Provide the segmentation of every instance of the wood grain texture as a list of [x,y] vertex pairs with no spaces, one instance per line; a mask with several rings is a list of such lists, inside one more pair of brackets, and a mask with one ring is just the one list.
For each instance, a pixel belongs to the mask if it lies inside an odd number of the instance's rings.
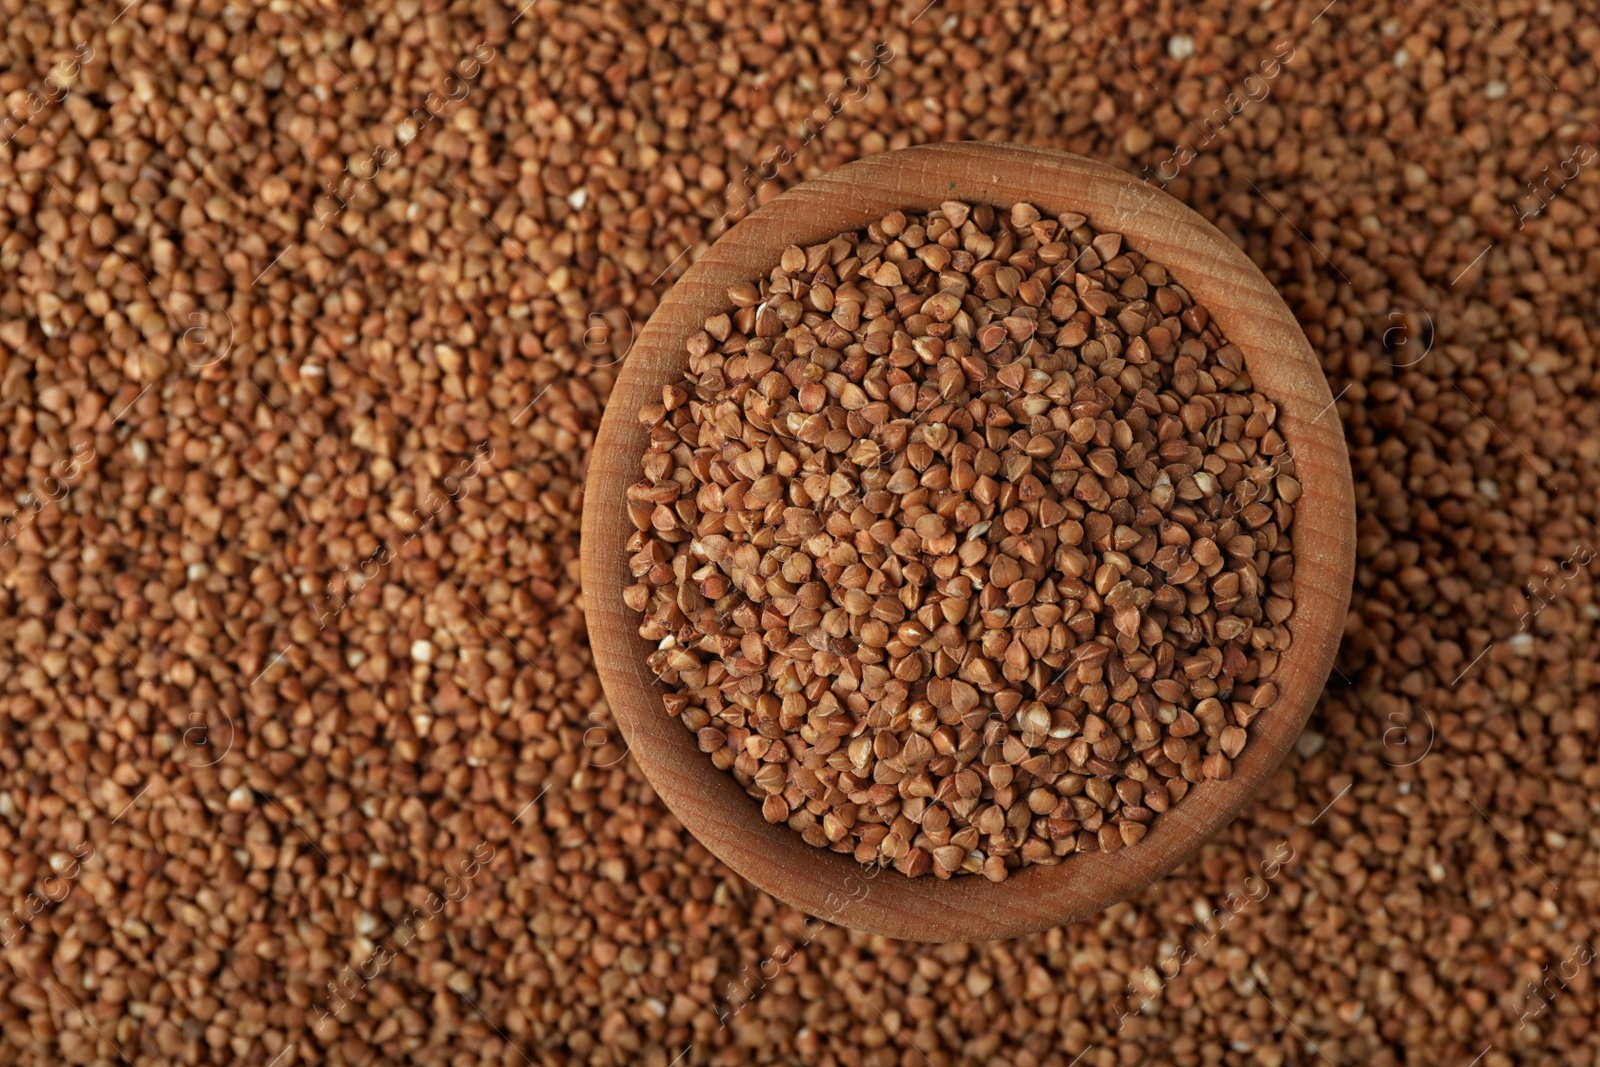
[[[797,908],[844,926],[899,938],[929,941],[980,940],[1016,936],[1090,916],[1168,873],[1233,818],[1292,747],[1321,692],[1343,631],[1354,567],[1355,517],[1352,480],[1339,417],[1318,360],[1282,299],[1248,258],[1204,219],[1168,195],[1102,163],[1059,152],[1029,147],[968,142],[918,147],[859,160],[786,192],[723,235],[680,280],[639,335],[608,402],[589,467],[582,532],[582,581],[592,651],[605,691],[635,760],[666,804],[691,833],[739,875]],[[729,774],[715,768],[683,725],[664,711],[660,687],[644,664],[653,646],[637,634],[638,617],[620,601],[629,576],[624,543],[632,532],[623,494],[639,477],[646,436],[636,412],[684,372],[684,340],[709,316],[728,309],[727,288],[767,274],[787,244],[811,245],[899,209],[924,211],[949,198],[1006,206],[1028,200],[1047,215],[1082,212],[1097,229],[1123,232],[1130,246],[1162,265],[1208,309],[1227,337],[1241,348],[1256,385],[1279,405],[1279,425],[1293,451],[1303,491],[1294,522],[1296,605],[1289,624],[1294,641],[1278,666],[1279,700],[1254,721],[1231,780],[1202,783],[1158,819],[1140,845],[1113,853],[1073,855],[1059,865],[1027,867],[996,885],[979,876],[909,879],[892,869],[868,872],[847,856],[812,847],[785,826],[772,826]]]

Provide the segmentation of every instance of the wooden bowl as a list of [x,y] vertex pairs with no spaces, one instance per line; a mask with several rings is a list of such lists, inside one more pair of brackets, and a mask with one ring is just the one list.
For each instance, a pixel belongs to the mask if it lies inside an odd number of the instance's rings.
[[[1183,861],[1235,816],[1289,751],[1323,689],[1344,628],[1354,566],[1354,496],[1342,426],[1316,356],[1284,302],[1253,263],[1214,227],[1175,199],[1107,165],[1065,153],[1021,146],[970,142],[924,146],[864,158],[787,191],[724,234],[683,276],[639,334],[606,408],[589,467],[582,532],[582,578],[592,651],[608,700],[638,764],[668,807],[694,836],[740,876],[799,909],[847,927],[893,937],[929,941],[981,940],[1016,936],[1088,917],[1154,882]],[[848,856],[813,847],[786,826],[771,824],[729,773],[716,769],[681,722],[664,711],[661,687],[644,663],[654,646],[638,635],[639,615],[623,605],[620,593],[631,581],[624,544],[634,530],[625,505],[625,490],[642,477],[640,461],[647,439],[636,413],[686,368],[685,340],[707,317],[730,309],[729,285],[759,279],[776,265],[784,246],[815,244],[899,209],[925,211],[950,198],[1006,207],[1027,200],[1047,216],[1078,211],[1098,229],[1122,232],[1132,248],[1167,267],[1240,348],[1257,387],[1275,401],[1303,489],[1294,524],[1296,603],[1289,624],[1294,642],[1277,667],[1278,701],[1255,720],[1230,780],[1202,782],[1156,821],[1141,843],[1117,852],[1073,854],[1057,865],[1025,867],[998,884],[976,875],[911,879],[892,869],[864,868]]]

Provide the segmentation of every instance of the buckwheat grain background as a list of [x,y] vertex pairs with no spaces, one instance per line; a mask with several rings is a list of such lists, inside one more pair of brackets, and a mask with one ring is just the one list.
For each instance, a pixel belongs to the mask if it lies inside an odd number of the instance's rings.
[[[1600,886],[1597,550],[1596,282],[1600,282],[1600,15],[1571,3],[1016,4],[1001,0],[832,4],[461,2],[0,3],[0,1034],[0,1063],[734,1065],[1482,1064],[1594,1064]],[[788,185],[867,153],[950,138],[1009,140],[1069,149],[1139,172],[1212,219],[1268,272],[1322,356],[1352,450],[1361,514],[1355,595],[1336,675],[1296,752],[1251,808],[1183,870],[1094,920],[1015,942],[943,947],[887,942],[810,921],[730,876],[668,816],[627,756],[590,666],[577,573],[584,462],[619,360],[663,293],[718,233]]]

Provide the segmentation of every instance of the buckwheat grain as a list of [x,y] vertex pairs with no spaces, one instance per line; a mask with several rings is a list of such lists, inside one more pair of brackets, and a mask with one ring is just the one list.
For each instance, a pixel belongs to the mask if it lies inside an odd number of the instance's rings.
[[784,253],[770,276],[729,290],[732,307],[688,340],[687,376],[639,415],[651,431],[642,481],[630,489],[632,585],[624,599],[645,616],[639,632],[660,646],[649,665],[668,687],[667,706],[761,803],[767,821],[787,824],[809,842],[916,875],[986,874],[1139,843],[1157,814],[1203,780],[1228,778],[1290,632],[1293,506],[1275,488],[1295,472],[1270,399],[1254,389],[1240,351],[1167,271],[1077,214],[1045,219],[1034,206],[950,203],[924,214],[896,211],[861,231]]

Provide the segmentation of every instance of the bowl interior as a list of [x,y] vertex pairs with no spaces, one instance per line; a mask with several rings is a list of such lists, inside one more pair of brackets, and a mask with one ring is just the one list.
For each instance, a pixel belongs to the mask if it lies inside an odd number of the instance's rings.
[[[1320,365],[1290,311],[1253,263],[1205,220],[1171,197],[1112,167],[1066,153],[1012,145],[960,143],[906,149],[853,162],[783,194],[723,235],[677,283],[639,335],[606,407],[588,473],[583,521],[582,575],[591,645],[605,691],[636,761],[675,816],[731,869],[769,893],[827,921],[887,936],[930,941],[979,940],[1020,935],[1089,916],[1168,873],[1232,818],[1292,746],[1322,690],[1343,630],[1354,565],[1354,491],[1340,421]],[[1158,819],[1140,844],[1111,853],[1074,854],[1057,865],[1025,867],[998,884],[977,876],[911,879],[808,844],[786,826],[769,824],[732,776],[715,768],[683,725],[665,712],[660,687],[644,664],[654,646],[637,634],[638,616],[623,605],[620,591],[631,582],[624,544],[633,531],[623,494],[638,478],[647,436],[636,412],[684,373],[684,340],[710,316],[729,309],[728,286],[765,276],[786,246],[815,244],[899,209],[926,210],[949,198],[1008,206],[1026,200],[1048,215],[1081,212],[1097,230],[1123,232],[1130,246],[1167,267],[1238,345],[1257,387],[1275,401],[1302,487],[1293,529],[1297,602],[1289,624],[1293,641],[1276,668],[1279,699],[1252,723],[1248,742],[1229,780],[1203,782]]]

